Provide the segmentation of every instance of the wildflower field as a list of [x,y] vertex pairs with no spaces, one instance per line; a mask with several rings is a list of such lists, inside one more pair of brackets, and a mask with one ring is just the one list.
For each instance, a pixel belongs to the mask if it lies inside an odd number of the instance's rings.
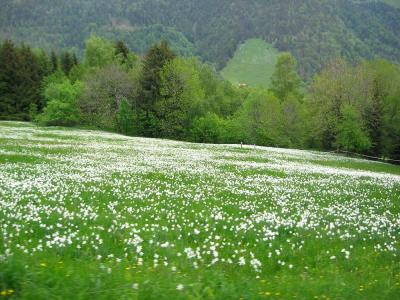
[[0,299],[299,299],[400,299],[400,167],[316,152],[233,145],[208,145],[129,137],[102,132],[57,128],[40,128],[28,123],[0,122]]

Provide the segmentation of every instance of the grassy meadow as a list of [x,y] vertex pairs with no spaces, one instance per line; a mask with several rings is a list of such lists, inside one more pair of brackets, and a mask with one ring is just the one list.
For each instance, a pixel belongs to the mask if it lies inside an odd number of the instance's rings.
[[340,299],[400,299],[400,167],[317,152],[234,145],[209,145],[140,138],[132,138],[110,133],[73,129],[37,127],[29,123],[0,122],[0,299]]
[[228,63],[226,67],[221,72],[222,76],[227,80],[234,84],[239,84],[244,83],[252,87],[261,87],[268,88],[270,84],[270,80],[275,68],[276,62],[280,52],[270,44],[261,39],[250,39],[239,46],[232,59]]
[[384,2],[389,5],[392,5],[393,7],[400,8],[400,0],[385,0],[382,2]]

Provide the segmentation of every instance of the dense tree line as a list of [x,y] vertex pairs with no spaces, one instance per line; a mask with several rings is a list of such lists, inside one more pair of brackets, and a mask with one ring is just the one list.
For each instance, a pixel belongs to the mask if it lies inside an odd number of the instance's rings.
[[53,50],[50,56],[44,51],[39,49],[33,49],[27,45],[16,46],[12,41],[7,40],[0,45],[0,119],[30,120],[30,113],[44,109],[45,103],[45,98],[42,92],[42,87],[49,75],[58,71],[68,76],[74,66],[78,64],[78,60],[74,53],[65,52],[57,56]]
[[131,51],[124,42],[113,43],[97,36],[91,36],[86,42],[85,55],[79,63],[73,53],[61,53],[57,55],[54,51],[47,55],[44,51],[32,50],[26,45],[17,47],[10,41],[4,42],[0,48],[0,116],[10,119],[30,119],[44,125],[82,126],[120,132],[127,135],[163,138],[210,143],[240,143],[282,147],[334,150],[338,149],[383,157],[400,158],[400,70],[398,66],[383,60],[365,61],[354,65],[340,59],[334,60],[316,76],[306,88],[297,71],[296,60],[290,53],[283,53],[278,59],[269,90],[237,87],[222,79],[213,66],[203,63],[196,58],[178,56],[165,41],[152,46],[141,59]]
[[111,40],[126,40],[128,47],[137,53],[144,54],[151,46],[164,40],[168,40],[171,48],[177,55],[190,57],[197,53],[196,49],[193,43],[189,41],[183,33],[176,30],[175,28],[159,24],[153,24],[155,25],[141,26],[133,30],[123,30],[119,27],[102,27],[93,31],[98,35]]
[[46,76],[49,71],[46,60],[46,56],[36,54],[27,46],[23,45],[17,49],[12,42],[7,41],[0,47],[0,117],[3,119],[12,116],[18,118],[27,119],[31,105],[43,106],[43,102],[40,96],[39,89],[43,76]]
[[200,55],[203,60],[215,63],[218,69],[222,68],[232,56],[239,44],[250,38],[262,38],[275,46],[278,50],[291,52],[298,62],[298,71],[303,79],[309,79],[324,66],[325,62],[337,57],[342,57],[349,61],[354,62],[359,59],[385,58],[393,62],[400,62],[400,10],[388,5],[383,1],[361,1],[339,0],[332,1],[306,0],[184,0],[88,0],[19,1],[3,0],[0,15],[0,37],[12,38],[46,48],[56,47],[60,49],[75,47],[81,49],[85,46],[83,41],[93,33],[115,40],[120,39],[129,41],[131,48],[144,53],[150,45],[163,39],[171,40],[177,54]]
[[311,86],[307,101],[308,107],[312,117],[314,131],[311,137],[313,138],[312,145],[318,148],[330,149],[337,147],[348,151],[369,153],[375,156],[387,156],[399,158],[400,144],[399,140],[400,126],[400,71],[398,66],[384,61],[369,61],[353,66],[342,60],[335,60],[316,77]]

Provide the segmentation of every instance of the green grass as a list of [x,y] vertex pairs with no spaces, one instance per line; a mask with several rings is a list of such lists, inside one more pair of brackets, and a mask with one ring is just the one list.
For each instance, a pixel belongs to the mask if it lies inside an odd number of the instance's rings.
[[382,1],[388,4],[388,5],[392,5],[393,7],[400,8],[400,0],[384,0]]
[[219,145],[207,145],[128,137],[108,133],[73,129],[35,127],[31,124],[0,122],[0,299],[284,299],[400,299],[400,223],[400,167],[316,152]]
[[313,161],[313,163],[324,166],[328,166],[342,168],[348,168],[356,170],[370,171],[373,172],[388,173],[393,174],[400,175],[400,166],[396,165],[385,163],[366,161],[349,160],[327,161],[322,160],[320,161]]
[[239,84],[244,83],[252,87],[261,87],[268,88],[270,83],[270,79],[275,67],[279,53],[272,45],[260,39],[250,39],[239,46],[233,58],[229,61],[227,65],[221,72],[222,76],[234,84]]

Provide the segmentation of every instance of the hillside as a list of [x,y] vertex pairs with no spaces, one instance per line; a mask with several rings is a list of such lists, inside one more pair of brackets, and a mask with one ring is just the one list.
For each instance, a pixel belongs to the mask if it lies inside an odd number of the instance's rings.
[[132,138],[104,132],[57,128],[40,128],[27,123],[0,122],[0,284],[1,297],[16,299],[156,299],[317,299],[399,299],[398,266],[400,184],[399,167],[316,152],[235,145],[209,145],[140,138]]
[[237,85],[242,83],[252,87],[261,87],[268,88],[269,86],[270,80],[276,64],[279,53],[273,46],[260,39],[250,39],[239,46],[232,59],[228,62],[226,67],[221,72],[222,76],[234,84]]
[[389,5],[392,5],[393,7],[400,8],[400,0],[384,0],[383,2]]
[[[333,58],[340,56],[353,61],[362,58],[382,57],[395,62],[400,62],[400,10],[395,8],[399,1],[357,1],[341,0],[331,1],[309,0],[294,1],[290,0],[220,0],[216,1],[206,0],[201,1],[189,0],[119,0],[110,2],[105,0],[35,1],[23,1],[3,0],[0,15],[0,38],[12,38],[39,46],[58,49],[75,47],[82,50],[85,38],[92,33],[110,36],[116,38],[126,38],[133,49],[143,52],[144,46],[134,46],[139,43],[147,46],[147,42],[142,42],[142,32],[146,32],[146,40],[151,41],[163,38],[172,39],[178,49],[182,48],[185,53],[193,53],[199,55],[205,60],[216,63],[222,69],[233,55],[239,45],[250,38],[260,38],[271,44],[280,51],[291,51],[299,62],[299,71],[304,78],[308,78]],[[153,26],[158,24],[166,26],[167,30],[156,30],[153,36]]]

